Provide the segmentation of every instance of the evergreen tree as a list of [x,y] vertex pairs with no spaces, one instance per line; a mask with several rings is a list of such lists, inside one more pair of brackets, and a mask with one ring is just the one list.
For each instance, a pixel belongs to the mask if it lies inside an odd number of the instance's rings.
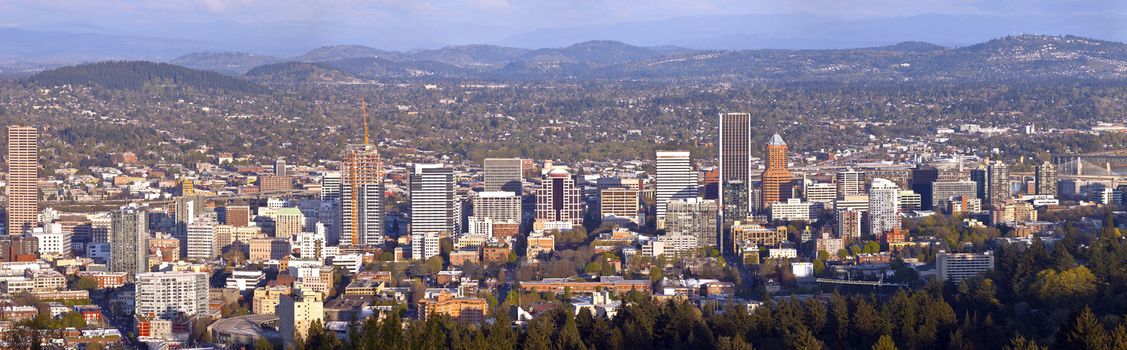
[[1095,317],[1090,308],[1085,307],[1076,317],[1072,323],[1065,327],[1062,327],[1058,335],[1058,344],[1064,348],[1093,350],[1100,349],[1108,349],[1111,344],[1111,340],[1106,330],[1099,320]]
[[872,350],[897,350],[897,348],[891,337],[888,334],[882,335],[872,347]]

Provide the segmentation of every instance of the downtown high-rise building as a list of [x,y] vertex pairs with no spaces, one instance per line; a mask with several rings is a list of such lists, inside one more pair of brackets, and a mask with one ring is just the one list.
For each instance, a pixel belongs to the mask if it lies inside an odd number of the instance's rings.
[[[735,216],[731,220],[742,220],[753,204],[748,202],[746,193],[740,193],[727,189],[734,186],[745,192],[750,191],[751,177],[751,171],[750,152],[752,143],[751,139],[751,122],[749,113],[720,113],[719,118],[718,146],[719,170],[719,187],[721,209],[725,217],[732,216],[730,211],[736,211],[743,214]],[[734,208],[729,205],[738,203],[741,208]],[[729,193],[731,197],[723,197],[723,193]]]
[[192,224],[197,218],[204,214],[206,205],[206,200],[203,196],[194,194],[176,198],[174,201],[174,220],[173,238],[176,238],[180,244],[180,250],[178,258],[186,256],[188,244],[187,245],[188,226]]
[[146,211],[134,206],[125,206],[111,214],[110,242],[110,258],[108,266],[110,272],[122,272],[132,274],[144,273],[149,271],[148,260],[148,228]]
[[523,180],[523,160],[518,158],[488,158],[484,160],[484,190],[487,192],[504,191],[513,193],[518,197],[522,194]]
[[837,199],[843,199],[849,196],[860,196],[865,194],[865,190],[864,185],[865,181],[864,174],[853,169],[851,168],[835,173],[835,182],[837,193]]
[[320,182],[321,187],[320,190],[320,200],[341,200],[342,182],[341,172],[330,172],[322,175]]
[[477,194],[472,200],[473,216],[479,218],[488,218],[495,222],[516,223],[521,223],[522,209],[521,197],[511,192],[503,191],[485,191]]
[[686,199],[677,199],[669,201],[666,219],[666,234],[670,236],[687,235],[696,237],[697,247],[705,246],[716,247],[718,235],[716,216],[718,208],[717,202],[713,200],[704,200],[697,198],[690,198]]
[[986,171],[987,178],[986,185],[987,196],[984,203],[988,209],[992,210],[1005,204],[1006,200],[1010,198],[1011,194],[1010,190],[1011,186],[1009,179],[1009,170],[1005,163],[1000,160],[995,160],[988,165]]
[[455,226],[455,197],[453,173],[452,169],[439,164],[415,164],[414,171],[410,178],[411,231],[412,237],[421,236],[426,233],[436,232],[443,236],[454,234]]
[[135,293],[135,314],[140,317],[155,318],[166,320],[175,320],[181,318],[190,318],[196,315],[208,312],[208,274],[199,272],[154,272],[152,273],[141,273],[136,276]]
[[37,187],[38,175],[38,153],[37,128],[25,126],[8,126],[8,152],[7,156],[8,172],[6,188],[8,204],[7,211],[7,234],[12,235],[21,235],[37,225],[38,205],[38,191]]
[[1055,167],[1050,161],[1046,161],[1035,168],[1035,194],[1040,195],[1048,195],[1057,196],[1057,172]]
[[286,162],[282,159],[278,159],[274,162],[273,171],[273,175],[281,177],[287,176]]
[[887,179],[879,178],[874,178],[870,186],[868,214],[870,233],[874,236],[878,237],[885,233],[899,228],[901,224],[900,212],[901,212],[900,194],[901,190],[897,184]]
[[583,221],[579,191],[574,179],[566,169],[560,168],[555,168],[548,171],[536,194],[535,226],[540,228],[562,224],[575,225],[581,225]]
[[201,260],[205,261],[215,257],[216,247],[216,229],[217,223],[209,217],[202,217],[187,226],[187,258],[192,259]]
[[955,198],[962,200],[977,198],[976,191],[977,182],[966,180],[961,181],[938,181],[932,183],[932,204],[933,210],[938,210],[946,208],[948,202]]
[[[350,145],[342,164],[340,199],[340,245],[383,245],[384,221],[384,207],[383,164],[378,151],[372,144]],[[331,190],[328,196],[332,196]]]
[[[854,208],[835,209],[835,232],[839,238],[850,243],[860,241],[862,230],[862,223],[863,211],[852,209]],[[837,252],[829,252],[834,255]]]
[[698,193],[697,174],[693,171],[689,151],[657,151],[656,156],[655,197],[655,209],[657,228],[663,228],[665,221],[668,203],[673,200],[696,198]]
[[792,180],[792,174],[787,167],[787,145],[779,134],[774,134],[766,146],[766,166],[761,176],[762,186],[762,195],[760,208],[768,208],[772,203],[781,201],[789,198],[790,190],[789,185]]
[[910,189],[921,197],[921,210],[933,210],[933,201],[932,184],[939,180],[940,170],[932,165],[919,164],[911,170],[909,185]]

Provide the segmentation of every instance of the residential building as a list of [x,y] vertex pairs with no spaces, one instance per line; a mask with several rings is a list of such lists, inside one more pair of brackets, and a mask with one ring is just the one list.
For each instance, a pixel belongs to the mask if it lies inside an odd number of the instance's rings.
[[182,317],[191,317],[208,311],[208,274],[197,272],[156,272],[152,273],[141,273],[136,276],[135,293],[135,315],[166,320],[172,320]]
[[216,256],[216,229],[217,223],[210,219],[201,219],[189,224],[187,228],[187,258],[206,261]]
[[1008,167],[1001,160],[997,160],[990,163],[987,168],[987,197],[985,198],[986,206],[992,210],[996,207],[1004,205],[1007,199],[1011,198],[1009,175]]
[[836,236],[848,242],[859,242],[862,231],[862,211],[849,208],[835,210],[836,223],[835,230]]
[[889,180],[881,178],[874,178],[870,186],[868,215],[869,219],[870,234],[878,237],[886,232],[901,226],[900,209],[900,187],[893,182]]
[[982,253],[948,253],[940,249],[936,256],[936,267],[939,279],[945,281],[959,282],[965,279],[977,276],[983,273],[993,270],[995,261],[993,253],[990,250]]
[[439,232],[429,231],[431,232],[414,232],[411,236],[411,245],[412,259],[425,260],[440,254],[440,245],[441,233]]
[[[362,145],[351,145],[348,149],[344,160],[341,164],[340,219],[340,245],[382,245],[384,240],[384,208],[383,163],[376,147],[366,143]],[[332,189],[326,195],[332,196]]]
[[488,306],[485,299],[480,298],[458,297],[445,291],[443,291],[433,299],[426,299],[419,301],[419,313],[420,319],[424,320],[428,317],[434,315],[445,315],[457,321],[469,324],[484,324],[488,310]]
[[697,247],[706,246],[716,247],[718,234],[717,226],[718,206],[716,200],[705,200],[697,198],[671,200],[668,204],[665,227],[667,236],[694,236]]
[[1057,171],[1054,165],[1050,161],[1046,161],[1035,168],[1035,194],[1040,195],[1046,195],[1057,196]]
[[798,198],[791,198],[781,202],[777,202],[770,207],[769,211],[771,220],[796,221],[812,221],[812,218],[816,218],[818,214],[813,212],[815,211],[813,203],[805,202]]
[[112,272],[122,272],[132,274],[137,274],[149,272],[148,257],[148,237],[149,239],[147,216],[144,210],[135,206],[125,206],[111,214],[111,251],[108,269]]

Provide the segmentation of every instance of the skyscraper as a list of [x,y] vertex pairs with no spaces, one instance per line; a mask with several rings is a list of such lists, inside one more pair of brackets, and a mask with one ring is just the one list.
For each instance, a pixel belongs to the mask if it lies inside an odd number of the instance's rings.
[[37,224],[38,204],[38,191],[37,187],[38,173],[37,140],[37,129],[33,127],[21,126],[8,126],[8,162],[7,193],[8,204],[7,213],[7,234],[12,235],[21,235]]
[[975,190],[975,197],[983,200],[983,204],[985,204],[987,196],[987,173],[986,169],[978,168],[980,169],[972,169],[970,173],[970,179],[976,183]]
[[148,237],[147,216],[144,210],[134,206],[127,206],[111,213],[111,237],[109,270],[113,272],[123,272],[131,274],[145,273],[149,271],[148,260]]
[[[351,145],[342,163],[341,206],[340,245],[377,245],[383,243],[383,207],[384,201],[383,174],[383,164],[377,149],[371,145]],[[327,195],[332,196],[331,190]]]
[[361,102],[363,133],[363,143],[349,146],[341,165],[342,181],[341,188],[340,245],[376,245],[383,244],[383,208],[384,201],[383,180],[384,176],[382,159],[377,148],[370,143],[368,121],[366,109],[366,101],[362,98]]
[[1057,196],[1057,172],[1055,167],[1051,162],[1046,161],[1035,168],[1035,186],[1036,194],[1041,195],[1048,195]]
[[285,160],[281,159],[277,159],[274,164],[274,176],[287,176],[286,164]]
[[762,174],[762,196],[760,208],[767,208],[772,203],[781,201],[789,197],[789,184],[792,179],[792,174],[787,168],[787,145],[779,134],[774,134],[766,146],[766,167]]
[[697,197],[697,174],[693,171],[689,151],[657,151],[656,155],[655,200],[657,227],[664,228],[667,204],[672,200],[688,199]]
[[[750,113],[720,113],[719,118],[719,148],[718,152],[719,158],[719,169],[720,187],[723,188],[727,183],[738,182],[743,185],[744,191],[747,191],[747,184],[751,184],[751,166],[750,159],[751,137]],[[723,203],[730,198],[721,198],[722,207],[727,204]],[[746,212],[750,207],[742,209]]]
[[864,173],[863,173],[850,168],[848,170],[835,173],[835,179],[837,191],[837,199],[843,199],[849,196],[855,196],[864,195]]
[[881,178],[874,178],[870,186],[869,203],[869,211],[870,233],[878,237],[884,233],[900,227],[901,223],[900,216],[900,188],[893,182],[889,180]]
[[187,257],[190,259],[209,260],[215,256],[215,233],[217,223],[209,218],[204,217],[188,225],[187,230]]
[[484,190],[488,192],[499,191],[511,192],[515,194],[519,197],[522,193],[523,179],[523,161],[518,158],[488,158],[484,160]]
[[425,233],[436,232],[443,236],[453,234],[455,229],[454,190],[453,170],[440,164],[415,164],[414,172],[410,178],[411,229],[412,237],[419,236]]
[[911,175],[909,183],[911,190],[920,196],[922,210],[933,210],[933,202],[932,184],[938,181],[940,172],[936,167],[929,165],[919,164],[911,170]]
[[194,222],[196,218],[203,214],[205,207],[205,200],[203,196],[195,195],[189,195],[176,198],[174,202],[175,207],[174,220],[175,226],[173,230],[173,237],[179,240],[181,249],[177,258],[186,256],[187,252],[187,242],[188,226]]
[[986,185],[987,197],[985,201],[987,208],[993,211],[995,207],[1004,205],[1006,200],[1010,198],[1010,193],[1009,171],[1007,166],[1001,160],[997,160],[988,164],[987,171],[987,180]]
[[573,226],[583,224],[583,219],[579,197],[579,191],[574,179],[566,169],[556,168],[549,171],[536,193],[536,227],[540,228],[566,223]]

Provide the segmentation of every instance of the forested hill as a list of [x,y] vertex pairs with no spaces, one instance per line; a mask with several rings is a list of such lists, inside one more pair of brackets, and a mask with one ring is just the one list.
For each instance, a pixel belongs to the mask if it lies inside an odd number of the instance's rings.
[[76,85],[94,85],[106,88],[126,90],[138,90],[156,88],[164,90],[219,90],[231,92],[255,93],[265,91],[262,87],[251,82],[209,71],[196,70],[170,64],[141,61],[108,61],[59,68],[38,73],[27,79],[29,83],[41,86]]

